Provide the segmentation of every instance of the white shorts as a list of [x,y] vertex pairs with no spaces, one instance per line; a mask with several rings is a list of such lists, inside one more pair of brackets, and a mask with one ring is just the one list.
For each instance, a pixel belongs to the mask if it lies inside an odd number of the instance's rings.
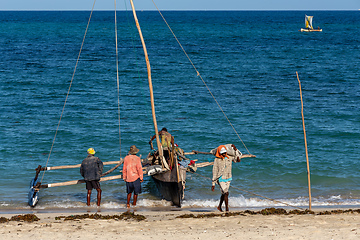
[[228,192],[229,190],[230,185],[231,181],[226,182],[222,182],[218,181],[219,186],[222,194],[224,194]]

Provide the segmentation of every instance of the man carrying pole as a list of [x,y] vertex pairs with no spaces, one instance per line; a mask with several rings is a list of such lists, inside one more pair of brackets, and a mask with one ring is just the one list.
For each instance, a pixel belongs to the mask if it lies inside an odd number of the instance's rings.
[[216,156],[215,161],[214,159],[213,171],[212,186],[211,190],[214,191],[216,182],[219,185],[221,192],[220,202],[217,208],[218,210],[222,212],[222,205],[224,201],[225,203],[225,209],[227,213],[229,210],[228,203],[229,189],[232,178],[232,161],[236,162],[237,158],[228,156],[227,151],[225,145],[220,145],[217,149],[215,156]]

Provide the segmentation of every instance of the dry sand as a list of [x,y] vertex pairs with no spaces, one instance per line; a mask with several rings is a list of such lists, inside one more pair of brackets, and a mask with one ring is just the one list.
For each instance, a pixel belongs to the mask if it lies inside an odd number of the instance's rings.
[[[66,239],[154,239],[158,240],[167,239],[183,240],[202,239],[210,240],[231,239],[327,239],[347,239],[360,239],[360,213],[345,213],[330,215],[318,215],[314,214],[300,215],[255,215],[245,214],[234,216],[219,216],[203,218],[175,218],[185,214],[192,214],[196,216],[201,214],[220,213],[218,212],[199,212],[183,211],[138,211],[134,213],[147,217],[144,221],[114,219],[104,220],[85,219],[64,221],[64,219],[56,220],[55,216],[68,216],[77,214],[82,215],[87,212],[75,213],[35,213],[40,220],[32,223],[26,222],[11,221],[0,224],[0,239],[4,240],[13,239],[35,239],[39,240]],[[123,212],[101,212],[101,215],[119,215]],[[17,214],[0,214],[0,217],[10,218]],[[88,213],[93,215],[97,211]]]

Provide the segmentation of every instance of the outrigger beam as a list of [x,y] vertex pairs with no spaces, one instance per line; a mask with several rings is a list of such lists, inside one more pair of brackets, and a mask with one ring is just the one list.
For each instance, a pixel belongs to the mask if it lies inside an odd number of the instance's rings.
[[[202,152],[194,150],[191,152],[184,153],[184,155],[189,155],[202,154],[209,155],[213,155],[212,153],[208,152]],[[256,155],[248,154],[244,154],[239,157],[241,158],[256,158]]]
[[[40,171],[44,171],[63,169],[67,169],[78,168],[82,165],[80,164],[76,164],[78,165],[70,165],[58,166],[48,167],[44,168],[46,167],[41,167]],[[108,165],[117,164],[121,162],[119,161],[110,161],[108,162],[103,162],[103,165]]]
[[[81,180],[76,180],[64,182],[48,184],[38,185],[40,186],[35,186],[35,189],[38,190],[41,188],[47,188],[54,187],[65,186],[74,185],[78,184],[85,183],[85,180],[83,179],[79,179]],[[121,174],[113,176],[105,177],[100,178],[100,182],[108,181],[111,180],[122,179],[123,174],[122,176]],[[143,171],[145,174],[146,172],[145,167],[144,166]]]
[[[74,185],[78,184],[85,183],[85,180],[83,179],[79,180],[76,180],[64,182],[48,184],[44,184],[39,186],[39,188],[45,188],[56,187],[63,186]],[[104,177],[100,179],[100,182],[111,180],[120,179],[122,178],[122,175],[116,175],[114,176]]]

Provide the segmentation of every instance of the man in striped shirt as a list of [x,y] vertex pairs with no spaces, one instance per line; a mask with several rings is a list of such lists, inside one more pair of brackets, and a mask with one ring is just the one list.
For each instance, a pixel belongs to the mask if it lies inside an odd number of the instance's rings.
[[229,157],[227,153],[227,149],[224,145],[220,145],[217,149],[217,150],[215,154],[216,157],[214,161],[213,170],[212,186],[211,190],[214,191],[216,182],[219,185],[221,192],[220,202],[217,208],[218,210],[222,212],[222,206],[223,202],[225,202],[225,206],[227,213],[229,210],[228,203],[229,189],[232,178],[232,161],[236,162],[237,158],[233,157]]

